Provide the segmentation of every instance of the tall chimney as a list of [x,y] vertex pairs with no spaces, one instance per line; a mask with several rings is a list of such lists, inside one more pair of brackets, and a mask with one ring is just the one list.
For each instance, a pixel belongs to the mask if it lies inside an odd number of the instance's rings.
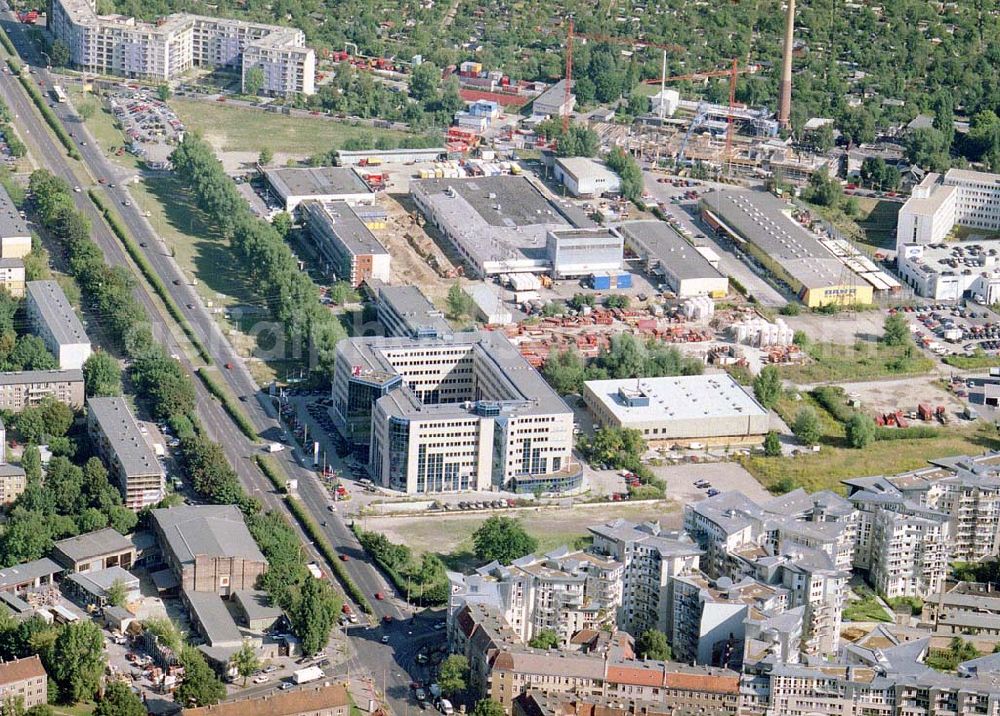
[[795,0],[787,0],[787,9],[780,91],[778,121],[782,128],[789,128],[790,120],[792,85],[792,58],[794,38],[794,28]]

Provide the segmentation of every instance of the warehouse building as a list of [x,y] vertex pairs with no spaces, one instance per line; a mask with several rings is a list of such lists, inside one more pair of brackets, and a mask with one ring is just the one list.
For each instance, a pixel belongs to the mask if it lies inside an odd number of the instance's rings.
[[56,357],[60,369],[80,369],[91,354],[91,343],[81,322],[58,283],[52,280],[27,282],[26,308],[33,332],[41,338],[51,353]]
[[376,166],[389,163],[396,164],[412,164],[438,161],[449,153],[445,147],[436,147],[423,149],[410,149],[404,148],[385,150],[338,150],[335,159],[337,166],[347,167],[360,166]]
[[899,211],[897,223],[897,250],[902,251],[902,246],[908,244],[926,245],[943,241],[955,225],[983,230],[989,232],[1000,232],[1000,175],[963,169],[950,169],[943,176],[936,173],[928,173],[919,185],[914,188],[910,198]]
[[571,114],[575,106],[576,96],[571,91],[568,98],[566,92],[566,80],[563,79],[551,86],[535,99],[532,108],[532,116],[537,118],[558,117]]
[[303,220],[316,247],[326,262],[324,269],[337,280],[345,280],[355,289],[368,279],[390,281],[390,255],[351,206],[345,201],[322,202],[309,200],[299,205]]
[[87,400],[88,416],[88,433],[95,448],[107,467],[111,477],[118,482],[127,508],[137,511],[157,503],[165,497],[164,470],[146,439],[125,400],[120,397],[92,397]]
[[123,568],[117,566],[113,566],[101,570],[83,573],[79,572],[73,572],[66,576],[62,583],[63,590],[80,605],[85,606],[94,605],[99,608],[103,608],[108,605],[108,593],[119,585],[124,589],[125,603],[135,603],[140,597],[139,579]]
[[111,528],[105,528],[55,542],[52,555],[53,559],[63,565],[69,572],[85,572],[98,571],[116,566],[129,571],[136,559],[136,548],[130,539]]
[[351,205],[375,204],[376,194],[355,169],[348,167],[314,167],[310,168],[283,168],[264,170],[271,191],[281,202],[285,212],[293,213],[302,202],[309,201],[327,202],[341,201]]
[[654,446],[680,440],[695,440],[713,443],[760,442],[769,429],[769,414],[744,387],[726,373],[708,375],[588,381],[584,384],[584,401],[602,428],[638,429],[647,442]]
[[171,14],[152,23],[120,15],[98,15],[96,0],[53,0],[49,7],[48,26],[54,37],[68,45],[72,65],[86,72],[166,82],[175,79],[196,67],[239,67],[241,74],[241,89],[246,92],[246,77],[249,70],[259,67],[264,79],[261,91],[269,95],[286,96],[315,93],[315,52],[305,46],[305,34],[296,28],[181,13]]
[[50,396],[76,410],[82,407],[85,397],[83,374],[79,368],[69,370],[49,370],[10,372],[0,373],[0,409],[15,413],[21,412],[25,408],[39,404],[45,398]]
[[666,223],[652,220],[627,222],[618,227],[633,252],[643,260],[648,274],[660,276],[679,299],[705,295],[720,299],[728,294],[728,280],[697,247],[693,246]]
[[428,494],[469,490],[509,489],[522,492],[571,490],[579,486],[583,471],[572,459],[573,413],[502,333],[485,331],[452,334],[441,339],[349,338],[338,343],[332,383],[333,417],[339,431],[358,453],[367,453],[368,470],[375,484],[409,494]]
[[572,229],[549,231],[546,237],[546,250],[553,277],[559,279],[579,277],[604,272],[618,272],[623,268],[624,242],[622,237],[616,230],[607,228],[579,228]]
[[702,218],[718,233],[725,236],[750,255],[775,277],[788,285],[804,304],[811,308],[829,305],[865,305],[873,303],[874,285],[852,270],[814,235],[791,217],[789,204],[767,192],[716,191],[702,205]]
[[0,258],[7,259],[22,259],[31,252],[32,244],[31,233],[19,211],[4,188],[0,186]]
[[478,278],[503,273],[531,272],[540,273],[550,270],[551,264],[547,254],[547,236],[549,231],[573,228],[558,206],[549,201],[533,183],[523,176],[498,175],[471,178],[428,179],[411,182],[412,199],[429,222],[438,228],[471,267],[471,273]]
[[503,326],[513,323],[513,315],[502,299],[502,293],[500,288],[493,284],[480,283],[478,284],[467,284],[464,289],[475,305],[477,319],[488,325]]
[[442,311],[436,308],[416,286],[390,286],[375,280],[368,280],[368,285],[375,294],[377,301],[377,316],[386,336],[414,338],[438,338],[451,334],[452,330]]
[[603,162],[585,157],[556,158],[553,169],[556,180],[563,184],[572,195],[579,198],[593,198],[609,195],[618,195],[621,191],[621,181],[619,176],[608,168]]

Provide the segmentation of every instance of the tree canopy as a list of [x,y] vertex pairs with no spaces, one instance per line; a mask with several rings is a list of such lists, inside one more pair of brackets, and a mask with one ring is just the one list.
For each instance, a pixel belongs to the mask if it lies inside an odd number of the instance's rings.
[[518,520],[507,516],[492,515],[473,533],[474,552],[479,559],[485,562],[497,561],[503,564],[507,564],[534,551],[538,546],[537,540],[526,532]]

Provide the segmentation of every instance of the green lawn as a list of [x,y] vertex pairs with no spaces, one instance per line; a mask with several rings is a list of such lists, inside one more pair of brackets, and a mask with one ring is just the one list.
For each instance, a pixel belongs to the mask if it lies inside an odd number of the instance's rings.
[[842,616],[844,621],[859,622],[868,622],[872,621],[887,622],[891,622],[892,619],[873,594],[866,594],[862,600],[849,602],[844,609]]
[[931,438],[875,442],[863,449],[856,449],[830,444],[837,438],[823,437],[819,452],[790,457],[771,458],[760,455],[743,456],[738,460],[769,490],[781,492],[801,486],[810,492],[826,489],[842,492],[841,480],[853,477],[884,474],[890,475],[927,466],[927,459],[966,454],[978,454],[986,450],[1000,449],[1000,442],[996,429],[988,425],[964,427],[952,426]]
[[197,131],[219,151],[247,151],[258,152],[264,149],[292,154],[314,155],[341,146],[346,140],[365,136],[403,138],[405,133],[362,126],[353,126],[348,123],[315,118],[294,117],[231,105],[174,98],[169,103],[189,130]]
[[[859,341],[852,345],[828,343],[814,343],[807,346],[805,351],[811,360],[803,365],[783,366],[779,368],[782,378],[795,383],[804,384],[848,380],[863,380],[882,377],[926,374],[936,365],[933,360],[923,355],[915,346],[905,347],[892,347],[874,342]],[[910,355],[905,355],[909,349]]]
[[55,716],[88,716],[93,713],[96,704],[91,703],[80,703],[70,706],[62,706],[56,705],[52,706]]

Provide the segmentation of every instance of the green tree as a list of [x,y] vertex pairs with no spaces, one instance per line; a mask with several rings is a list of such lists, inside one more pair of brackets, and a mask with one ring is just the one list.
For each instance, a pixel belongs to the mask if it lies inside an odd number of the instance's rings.
[[619,147],[615,147],[608,155],[606,159],[607,166],[619,176],[621,181],[621,192],[623,196],[634,202],[640,201],[644,188],[644,181],[641,169],[633,157]]
[[882,342],[888,346],[901,346],[908,345],[911,341],[911,337],[908,324],[905,318],[899,313],[895,313],[886,317],[883,324],[884,332],[882,338]]
[[792,427],[794,433],[801,442],[807,445],[815,445],[819,440],[822,434],[822,430],[818,415],[814,409],[809,405],[805,405],[799,409],[796,415],[794,423]]
[[169,100],[172,94],[170,87],[166,83],[158,85],[157,90],[157,95],[160,101],[165,102]]
[[759,403],[768,409],[772,409],[777,403],[782,394],[782,387],[780,375],[776,366],[770,365],[766,365],[761,371],[754,380],[753,385],[754,394]]
[[302,649],[305,654],[313,654],[327,645],[341,605],[327,582],[317,579],[306,579],[301,588],[299,596],[294,602],[290,611],[292,625],[302,644]]
[[781,455],[781,445],[779,435],[774,431],[769,431],[766,435],[763,445],[765,455],[771,457],[776,457]]
[[875,121],[870,111],[863,107],[848,108],[839,119],[837,123],[839,131],[849,146],[865,143],[872,143],[876,137]]
[[636,653],[640,658],[665,661],[670,659],[672,655],[670,647],[665,633],[655,629],[650,629],[641,633],[639,637],[636,641]]
[[437,100],[441,81],[441,72],[432,62],[423,62],[414,68],[409,79],[409,95],[419,102],[426,104]]
[[876,427],[872,418],[862,413],[855,413],[849,420],[846,425],[846,437],[849,445],[853,448],[860,449],[866,447],[874,441],[876,436]]
[[243,680],[243,686],[245,687],[248,679],[260,666],[260,662],[257,656],[256,650],[253,645],[249,640],[245,640],[239,650],[233,654],[230,660],[231,667],[234,667],[237,673]]
[[837,179],[829,175],[826,170],[820,170],[812,173],[809,178],[808,184],[803,193],[803,197],[810,202],[820,206],[837,207],[843,198],[843,187]]
[[251,96],[256,96],[264,86],[265,78],[262,68],[255,66],[246,70],[243,80],[244,93]]
[[287,238],[292,229],[293,223],[291,215],[286,212],[279,212],[272,218],[272,226],[282,238]]
[[465,690],[467,684],[466,680],[469,670],[469,663],[467,658],[460,654],[454,654],[447,657],[441,664],[438,679],[438,683],[443,693],[449,696]]
[[463,290],[459,281],[456,281],[450,288],[447,295],[448,312],[450,317],[454,319],[460,319],[469,315],[472,309],[472,301],[468,294]]
[[585,377],[585,367],[583,359],[579,352],[573,348],[568,349],[551,354],[543,366],[542,373],[554,390],[563,395],[579,393]]
[[358,293],[348,281],[337,281],[330,289],[329,295],[334,304],[341,305],[356,302],[361,299]]
[[115,607],[124,607],[127,599],[127,588],[125,584],[122,580],[115,580],[106,592],[106,599],[108,604]]
[[83,364],[83,372],[87,397],[101,397],[118,396],[122,395],[121,370],[118,362],[111,354],[97,349]]
[[25,370],[52,370],[58,367],[57,361],[48,350],[43,340],[37,336],[27,334],[18,337],[14,346],[8,357],[8,370],[16,371]]
[[94,115],[96,111],[96,105],[92,100],[88,100],[81,103],[77,106],[77,112],[84,121],[90,120]]
[[546,650],[558,647],[560,643],[559,635],[552,629],[542,629],[533,636],[528,645],[533,648]]
[[834,145],[834,140],[833,125],[829,122],[816,129],[806,133],[804,139],[804,143],[815,152],[824,154],[832,149]]
[[270,149],[266,147],[260,150],[258,158],[258,163],[262,166],[266,166],[270,164],[273,160],[273,153]]
[[104,639],[100,629],[94,622],[88,620],[67,624],[59,632],[45,661],[46,669],[57,685],[62,699],[69,703],[90,700],[98,693],[105,668]]
[[63,40],[57,39],[52,44],[49,50],[49,55],[51,63],[53,67],[67,67],[71,59],[69,46]]
[[472,716],[505,716],[505,711],[502,705],[492,699],[486,698],[478,701],[471,712]]
[[73,412],[69,407],[49,396],[36,406],[25,409],[15,417],[15,426],[27,443],[42,444],[49,438],[64,436],[73,423]]
[[518,520],[507,516],[492,515],[473,534],[474,552],[479,559],[485,562],[497,561],[503,564],[507,564],[536,550],[538,546],[537,540],[526,532]]
[[895,191],[899,186],[901,178],[898,169],[887,164],[882,157],[865,157],[860,170],[860,180],[863,186],[882,191]]
[[922,127],[909,131],[905,140],[906,156],[908,161],[921,167],[935,171],[942,171],[947,169],[950,164],[950,159],[948,153],[948,143],[946,138],[938,129]]
[[180,685],[175,692],[175,701],[187,707],[204,706],[215,704],[226,696],[226,690],[224,685],[217,677],[201,653],[193,647],[184,646],[180,654],[180,663],[184,670],[184,676]]
[[142,701],[124,681],[113,680],[108,682],[103,695],[97,704],[93,712],[93,716],[146,716],[147,711]]

